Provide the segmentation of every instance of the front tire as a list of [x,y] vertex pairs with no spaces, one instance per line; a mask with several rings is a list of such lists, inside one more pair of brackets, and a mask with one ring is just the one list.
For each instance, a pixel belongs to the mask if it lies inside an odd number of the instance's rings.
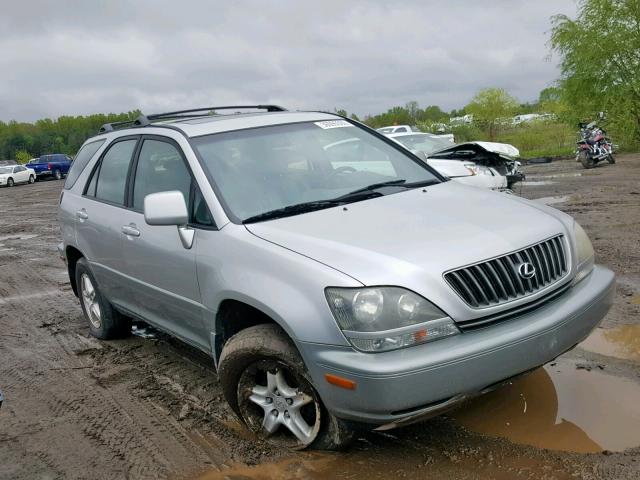
[[584,168],[587,169],[593,168],[595,164],[592,157],[588,153],[586,150],[580,150],[579,154],[578,155],[580,161]]
[[35,179],[33,175],[30,175],[28,183],[31,184],[33,184],[35,181]]
[[608,154],[607,159],[608,163],[611,164],[615,164],[615,159],[613,155],[612,154]]
[[13,179],[11,178],[10,177],[7,181],[7,187],[13,187],[15,184]]
[[272,324],[262,324],[245,329],[231,338],[223,348],[219,363],[218,374],[225,398],[233,410],[247,427],[256,434],[279,446],[294,449],[313,448],[323,450],[338,450],[346,447],[352,441],[354,433],[346,424],[327,411],[315,389],[302,359],[295,346],[279,326]]
[[95,278],[89,268],[88,263],[85,258],[80,258],[76,265],[76,274],[77,290],[83,313],[89,325],[90,333],[97,338],[105,340],[127,337],[131,332],[131,319],[119,313],[113,307],[101,293]]

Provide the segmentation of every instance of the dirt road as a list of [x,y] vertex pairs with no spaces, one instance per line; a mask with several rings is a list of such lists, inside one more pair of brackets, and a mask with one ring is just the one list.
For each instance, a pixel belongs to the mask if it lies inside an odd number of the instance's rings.
[[0,190],[0,385],[7,399],[0,410],[0,479],[115,478],[212,478],[453,478],[640,478],[640,187],[640,155],[620,156],[617,164],[586,171],[571,160],[528,168],[521,195],[552,204],[576,217],[591,236],[600,262],[617,271],[618,291],[614,307],[601,326],[584,344],[539,371],[445,416],[401,430],[363,435],[349,452],[337,454],[277,451],[254,439],[239,426],[222,399],[212,362],[196,351],[140,324],[131,339],[103,342],[90,338],[55,246],[59,239],[55,213],[62,182],[51,181]]

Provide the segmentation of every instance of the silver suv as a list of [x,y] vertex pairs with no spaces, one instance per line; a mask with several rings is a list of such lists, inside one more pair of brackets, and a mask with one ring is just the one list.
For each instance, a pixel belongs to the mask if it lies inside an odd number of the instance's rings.
[[143,320],[212,355],[226,400],[249,429],[284,445],[332,449],[347,444],[355,427],[386,429],[424,419],[550,361],[582,341],[609,311],[614,295],[614,273],[594,263],[594,252],[586,233],[571,217],[552,208],[511,195],[473,188],[448,181],[392,140],[357,122],[330,113],[286,111],[276,106],[247,107],[216,107],[144,117],[128,124],[109,124],[83,145],[66,180],[58,211],[63,241],[59,247],[92,334],[103,340],[128,335],[132,318]]

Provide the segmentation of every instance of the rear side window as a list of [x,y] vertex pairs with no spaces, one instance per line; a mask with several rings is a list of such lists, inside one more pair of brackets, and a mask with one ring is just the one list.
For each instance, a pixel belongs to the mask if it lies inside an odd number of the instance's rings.
[[142,212],[144,205],[144,198],[148,195],[153,193],[176,190],[182,193],[186,203],[188,203],[191,184],[191,175],[180,153],[175,146],[168,142],[153,140],[144,140],[138,159],[135,176],[133,194],[133,208]]
[[129,167],[137,141],[136,139],[131,139],[118,142],[111,146],[107,151],[103,157],[98,168],[94,173],[86,193],[98,199],[119,205],[124,205],[126,181]]
[[99,148],[104,144],[105,139],[86,144],[80,149],[75,158],[75,160],[72,164],[66,178],[64,188],[69,189],[73,187],[81,173],[82,173],[89,162],[93,157]]

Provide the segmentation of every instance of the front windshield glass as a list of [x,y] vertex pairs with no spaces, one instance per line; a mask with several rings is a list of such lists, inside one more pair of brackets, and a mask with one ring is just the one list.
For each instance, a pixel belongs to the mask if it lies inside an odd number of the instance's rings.
[[3,174],[8,174],[13,172],[13,167],[11,166],[7,167],[7,166],[3,167],[0,167],[0,175]]
[[194,144],[215,184],[230,217],[237,222],[271,211],[309,202],[328,201],[374,184],[392,181],[409,185],[415,183],[439,183],[438,177],[427,167],[363,129],[343,120],[319,122],[310,122],[272,126],[208,135],[192,139]]
[[428,155],[436,151],[452,146],[452,144],[449,140],[430,136],[431,135],[409,135],[396,137],[394,139],[411,150],[416,150],[421,151]]

